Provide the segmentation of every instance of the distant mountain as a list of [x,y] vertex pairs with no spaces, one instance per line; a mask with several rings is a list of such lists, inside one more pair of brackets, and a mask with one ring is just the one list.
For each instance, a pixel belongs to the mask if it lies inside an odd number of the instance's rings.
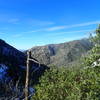
[[84,39],[80,40],[76,40],[69,42],[67,42],[59,44],[52,44],[44,46],[39,46],[31,48],[32,57],[35,58],[42,63],[48,65],[64,66],[66,66],[71,63],[77,61],[80,57],[88,52],[92,47],[92,43],[87,39]]

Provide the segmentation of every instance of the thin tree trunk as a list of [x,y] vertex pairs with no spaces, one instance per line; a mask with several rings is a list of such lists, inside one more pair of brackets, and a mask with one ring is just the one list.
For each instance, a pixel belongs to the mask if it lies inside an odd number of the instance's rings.
[[29,59],[30,53],[29,55],[30,51],[28,51],[27,54],[27,66],[26,73],[26,77],[25,90],[25,100],[28,100],[29,90],[28,91],[29,83]]

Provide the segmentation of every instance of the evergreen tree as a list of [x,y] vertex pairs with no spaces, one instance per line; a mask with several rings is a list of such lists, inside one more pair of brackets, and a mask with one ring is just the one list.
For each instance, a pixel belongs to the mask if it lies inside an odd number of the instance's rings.
[[93,41],[94,46],[91,51],[89,57],[86,57],[85,64],[88,66],[96,66],[100,65],[100,23],[99,25],[95,32],[95,35],[92,39],[92,43]]

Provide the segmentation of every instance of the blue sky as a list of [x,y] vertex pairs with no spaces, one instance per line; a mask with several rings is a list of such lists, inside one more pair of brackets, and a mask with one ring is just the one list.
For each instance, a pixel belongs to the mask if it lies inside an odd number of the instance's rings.
[[56,43],[60,43],[70,41],[72,40],[84,38],[89,36],[89,33],[96,29],[97,26],[100,22],[100,0],[0,0],[0,38],[4,40],[13,46],[19,49],[26,49],[30,48],[34,46],[49,44]]

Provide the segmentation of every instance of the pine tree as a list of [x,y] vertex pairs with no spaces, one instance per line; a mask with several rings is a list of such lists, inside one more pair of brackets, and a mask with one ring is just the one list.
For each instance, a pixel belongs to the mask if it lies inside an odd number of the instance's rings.
[[92,49],[90,54],[88,58],[87,56],[85,60],[87,66],[92,66],[90,65],[95,66],[96,66],[100,65],[100,23],[99,25],[95,32],[95,35],[92,39],[94,46]]

